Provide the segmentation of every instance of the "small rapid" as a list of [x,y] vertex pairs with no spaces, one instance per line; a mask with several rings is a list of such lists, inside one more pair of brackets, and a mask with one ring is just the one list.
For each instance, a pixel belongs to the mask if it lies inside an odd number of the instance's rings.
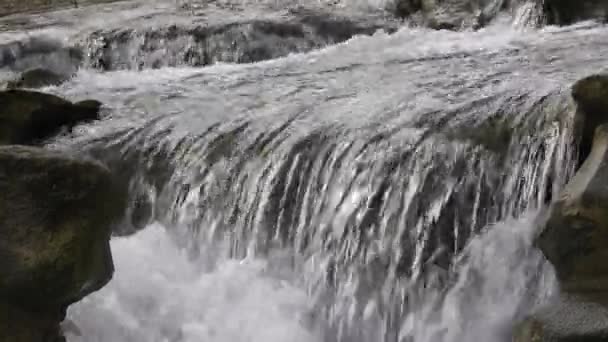
[[114,279],[104,290],[70,308],[70,314],[79,331],[68,331],[70,341],[102,342],[109,341],[135,342],[144,341],[207,341],[214,342],[237,341],[277,341],[311,342],[320,341],[307,324],[309,305],[306,293],[289,282],[291,271],[279,269],[264,259],[231,260],[227,259],[210,260],[203,257],[193,257],[174,243],[163,227],[158,224],[153,224],[132,237],[115,239],[112,244],[112,251],[116,268]]
[[[44,89],[71,99],[93,97],[105,103],[102,121],[82,125],[49,143],[50,148],[77,150],[103,160],[128,186],[132,204],[112,243],[116,273],[110,285],[70,308],[68,314],[75,327],[66,328],[70,342],[106,341],[195,342],[199,341],[414,342],[509,341],[512,324],[552,294],[555,284],[551,269],[533,243],[542,211],[573,174],[577,166],[575,110],[568,88],[578,78],[605,70],[606,27],[589,21],[569,27],[533,29],[528,25],[536,16],[532,7],[518,7],[516,25],[499,22],[476,31],[455,32],[402,26],[397,32],[375,29],[338,39],[314,40],[319,44],[278,46],[249,32],[252,15],[260,14],[292,21],[266,1],[238,13],[248,24],[233,31],[271,51],[269,59],[237,60],[244,42],[221,36],[236,44],[224,58],[196,64],[184,55],[199,24],[164,0],[135,5],[115,17],[111,9],[99,17],[83,23],[38,30],[68,36],[52,53],[28,53],[26,40],[1,56],[18,60],[65,62],[65,49],[78,49],[83,55],[70,82]],[[101,35],[115,43],[105,50],[89,46]],[[74,22],[73,10],[56,14],[64,22]],[[361,22],[347,8],[343,14],[353,22]],[[9,42],[17,33],[2,33]],[[102,60],[105,68],[90,62]],[[99,26],[105,15],[109,24]]]

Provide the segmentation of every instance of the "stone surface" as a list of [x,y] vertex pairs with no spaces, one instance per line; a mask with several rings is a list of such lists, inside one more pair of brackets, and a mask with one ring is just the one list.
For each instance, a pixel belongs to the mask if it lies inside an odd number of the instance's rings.
[[562,295],[551,303],[541,309],[516,327],[513,339],[513,342],[599,342],[608,340],[608,308],[600,304],[570,295]]
[[108,169],[97,162],[37,148],[13,145],[0,147],[0,341],[23,341],[32,342],[61,341],[58,325],[64,317],[68,305],[99,289],[111,279],[113,268],[109,245],[112,224],[124,215],[126,196],[116,185]]
[[33,91],[19,90],[0,91],[0,144],[35,144],[59,132],[63,126],[70,128],[79,123],[98,119],[100,103],[93,100],[84,101],[75,104],[53,95]]

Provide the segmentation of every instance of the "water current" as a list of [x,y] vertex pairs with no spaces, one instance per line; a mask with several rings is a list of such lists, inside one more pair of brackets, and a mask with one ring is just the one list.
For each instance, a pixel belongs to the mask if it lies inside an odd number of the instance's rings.
[[105,161],[126,182],[132,200],[128,218],[118,228],[111,242],[116,270],[113,280],[103,289],[69,308],[66,332],[70,342],[378,342],[418,342],[509,341],[512,324],[544,301],[554,290],[553,272],[532,242],[546,206],[574,172],[577,161],[570,85],[580,77],[605,70],[608,28],[590,21],[567,27],[529,27],[534,9],[527,5],[502,14],[487,28],[457,32],[417,28],[385,17],[379,1],[301,3],[284,1],[233,3],[217,1],[206,4],[160,0],[103,5],[36,15],[7,17],[0,24],[0,81],[29,67],[42,65],[75,73],[70,82],[43,89],[73,99],[94,98],[104,102],[104,120],[80,126],[49,143],[49,147],[89,153]]

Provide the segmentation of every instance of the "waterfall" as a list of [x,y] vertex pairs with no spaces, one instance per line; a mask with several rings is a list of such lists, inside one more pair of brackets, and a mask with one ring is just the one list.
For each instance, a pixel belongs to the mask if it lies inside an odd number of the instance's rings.
[[[577,168],[575,108],[568,90],[572,82],[584,75],[605,70],[606,27],[589,23],[562,28],[535,28],[539,16],[533,3],[493,1],[481,6],[491,17],[507,8],[516,14],[508,25],[501,21],[477,31],[454,32],[402,26],[377,10],[386,3],[361,1],[349,8],[345,1],[286,10],[282,1],[256,1],[239,4],[222,1],[191,5],[189,11],[176,10],[175,1],[157,1],[112,5],[95,10],[79,9],[87,24],[79,24],[69,11],[56,14],[59,31],[38,27],[48,49],[36,49],[40,40],[29,38],[0,46],[0,68],[19,70],[17,63],[48,61],[79,70],[68,83],[45,89],[70,98],[95,97],[104,103],[104,120],[82,125],[49,143],[49,147],[87,153],[105,162],[130,190],[131,208],[111,243],[117,271],[110,285],[69,308],[66,330],[69,342],[193,342],[197,341],[412,342],[510,341],[511,325],[550,295],[555,285],[551,268],[532,244],[545,208]],[[1,33],[0,43],[14,39],[12,33]],[[331,5],[338,15],[318,11]],[[200,19],[215,14],[209,22]]]

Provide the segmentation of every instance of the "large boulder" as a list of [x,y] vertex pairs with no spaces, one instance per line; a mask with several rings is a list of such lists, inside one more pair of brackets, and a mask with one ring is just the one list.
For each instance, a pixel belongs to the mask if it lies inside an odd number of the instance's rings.
[[548,24],[567,25],[579,21],[593,19],[602,21],[606,21],[608,18],[608,1],[602,0],[543,0],[542,3]]
[[125,194],[116,185],[108,169],[97,162],[39,148],[13,145],[0,147],[0,342],[35,342],[62,341],[59,324],[63,320],[68,305],[99,289],[112,278],[113,268],[109,245],[112,224],[123,216],[125,205]]
[[70,128],[79,123],[98,119],[101,105],[98,101],[90,100],[76,103],[72,103],[57,96],[34,91],[18,90],[0,91],[0,144],[35,144],[59,132],[63,126]]
[[69,80],[69,76],[54,72],[50,70],[42,68],[33,68],[25,71],[15,79],[8,82],[7,87],[8,89],[29,88],[39,88],[47,86],[54,86],[59,85]]

